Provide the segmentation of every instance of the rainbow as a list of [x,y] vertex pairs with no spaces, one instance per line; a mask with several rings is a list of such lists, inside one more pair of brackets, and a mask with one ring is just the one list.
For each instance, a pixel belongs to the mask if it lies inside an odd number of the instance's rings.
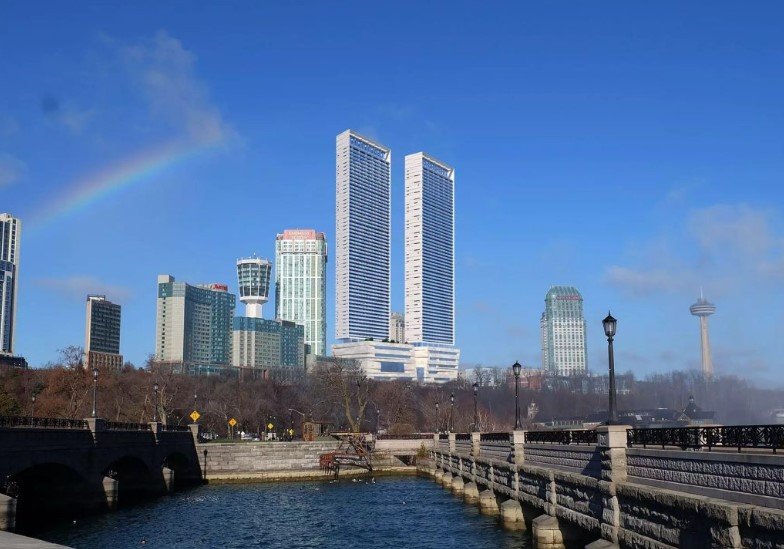
[[148,180],[213,148],[218,140],[211,140],[207,142],[184,142],[180,140],[166,143],[128,157],[110,165],[101,171],[90,175],[68,186],[64,192],[55,198],[34,215],[31,223],[32,229],[40,229],[92,205],[107,197],[134,185]]

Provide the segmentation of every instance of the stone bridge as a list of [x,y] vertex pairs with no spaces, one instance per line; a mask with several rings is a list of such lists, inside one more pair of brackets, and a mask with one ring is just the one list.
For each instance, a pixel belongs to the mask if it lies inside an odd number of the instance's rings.
[[113,509],[120,505],[152,496],[164,494],[180,487],[201,482],[202,476],[195,444],[196,433],[188,426],[166,426],[160,423],[134,424],[109,422],[102,419],[74,420],[49,420],[41,418],[0,418],[0,530],[30,531],[37,523],[54,518],[71,518],[79,515]]
[[[784,457],[774,454],[784,440],[775,440],[768,450],[754,448],[743,451],[740,441],[736,450],[725,436],[726,445],[717,445],[709,429],[706,443],[703,431],[670,432],[672,439],[655,448],[633,443],[641,438],[627,426],[605,426],[589,431],[436,434],[431,464],[419,468],[468,503],[479,505],[483,513],[500,515],[506,527],[531,530],[536,548],[588,547],[592,549],[616,547],[647,548],[784,548]],[[767,428],[747,428],[755,444],[761,439],[756,434]]]

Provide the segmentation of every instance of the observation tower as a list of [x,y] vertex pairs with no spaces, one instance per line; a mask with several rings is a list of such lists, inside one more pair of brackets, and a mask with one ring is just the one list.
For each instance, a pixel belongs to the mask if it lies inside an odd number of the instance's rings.
[[713,374],[713,367],[709,340],[708,317],[714,314],[717,307],[705,299],[701,290],[700,298],[689,308],[692,315],[699,317],[700,321],[701,341],[702,369],[703,375],[707,378],[711,378]]
[[268,301],[271,269],[271,264],[269,260],[261,258],[252,257],[237,260],[237,272],[240,300],[245,304],[247,317],[258,318],[262,318],[262,307]]

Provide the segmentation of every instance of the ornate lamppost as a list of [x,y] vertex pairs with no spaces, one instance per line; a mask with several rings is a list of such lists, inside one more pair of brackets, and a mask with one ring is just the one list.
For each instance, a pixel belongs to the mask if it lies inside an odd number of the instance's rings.
[[453,391],[451,394],[450,392],[450,407],[449,426],[448,431],[451,433],[453,429],[453,423],[454,403],[455,399]]
[[440,432],[440,419],[439,406],[439,402],[436,402],[435,405],[436,414],[435,425],[435,432]]
[[517,430],[521,428],[520,418],[519,397],[519,379],[521,372],[522,367],[517,361],[513,364],[512,368],[515,379],[515,424],[514,429]]
[[154,403],[153,401],[154,411],[153,422],[157,422],[158,420],[157,416],[158,408],[158,391],[159,387],[157,382],[153,384],[154,396]]
[[33,418],[35,417],[34,410],[36,400],[36,396],[34,393],[31,398],[32,405],[31,406],[31,417]]
[[92,418],[96,418],[96,415],[97,387],[98,374],[99,372],[97,368],[93,368],[93,397]]
[[616,402],[616,391],[614,365],[614,354],[613,343],[616,332],[617,325],[617,321],[608,311],[608,315],[603,321],[603,326],[605,334],[608,340],[609,379],[609,412],[608,425],[614,425],[618,424]]
[[380,429],[380,418],[381,410],[377,408],[377,415],[376,430],[376,434],[378,434]]
[[479,386],[478,382],[474,382],[472,386],[473,387],[474,405],[473,431],[478,431],[478,415],[477,402],[478,390]]

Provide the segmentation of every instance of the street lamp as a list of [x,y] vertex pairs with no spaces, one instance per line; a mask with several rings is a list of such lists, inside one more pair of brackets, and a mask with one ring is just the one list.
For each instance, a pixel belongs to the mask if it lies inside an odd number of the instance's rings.
[[455,399],[453,391],[451,394],[450,392],[450,408],[449,427],[448,431],[451,433],[453,429],[453,423],[454,403]]
[[614,366],[614,356],[613,341],[616,333],[617,321],[608,311],[608,316],[602,321],[605,334],[608,341],[609,377],[609,414],[608,425],[616,425],[618,422],[617,418],[616,399],[616,392]]
[[94,367],[93,372],[93,399],[92,418],[96,418],[96,407],[97,391],[98,369]]
[[158,396],[158,391],[159,387],[157,382],[153,384],[154,394],[154,413],[153,422],[157,422]]
[[472,386],[473,387],[474,403],[474,417],[473,421],[474,427],[473,431],[478,431],[478,423],[477,402],[478,390],[479,386],[478,382],[474,382]]
[[376,430],[376,434],[378,434],[380,429],[380,418],[381,410],[377,408],[377,417]]
[[440,421],[439,404],[437,401],[435,404],[436,413],[435,428],[435,432],[440,432]]
[[32,403],[31,408],[31,417],[35,418],[34,413],[34,409],[36,400],[36,396],[34,393],[31,398]]
[[519,380],[521,372],[522,367],[517,361],[513,364],[512,368],[515,379],[515,424],[514,429],[517,430],[521,428],[520,419],[519,396]]
[[194,412],[197,408],[197,393],[194,393]]

